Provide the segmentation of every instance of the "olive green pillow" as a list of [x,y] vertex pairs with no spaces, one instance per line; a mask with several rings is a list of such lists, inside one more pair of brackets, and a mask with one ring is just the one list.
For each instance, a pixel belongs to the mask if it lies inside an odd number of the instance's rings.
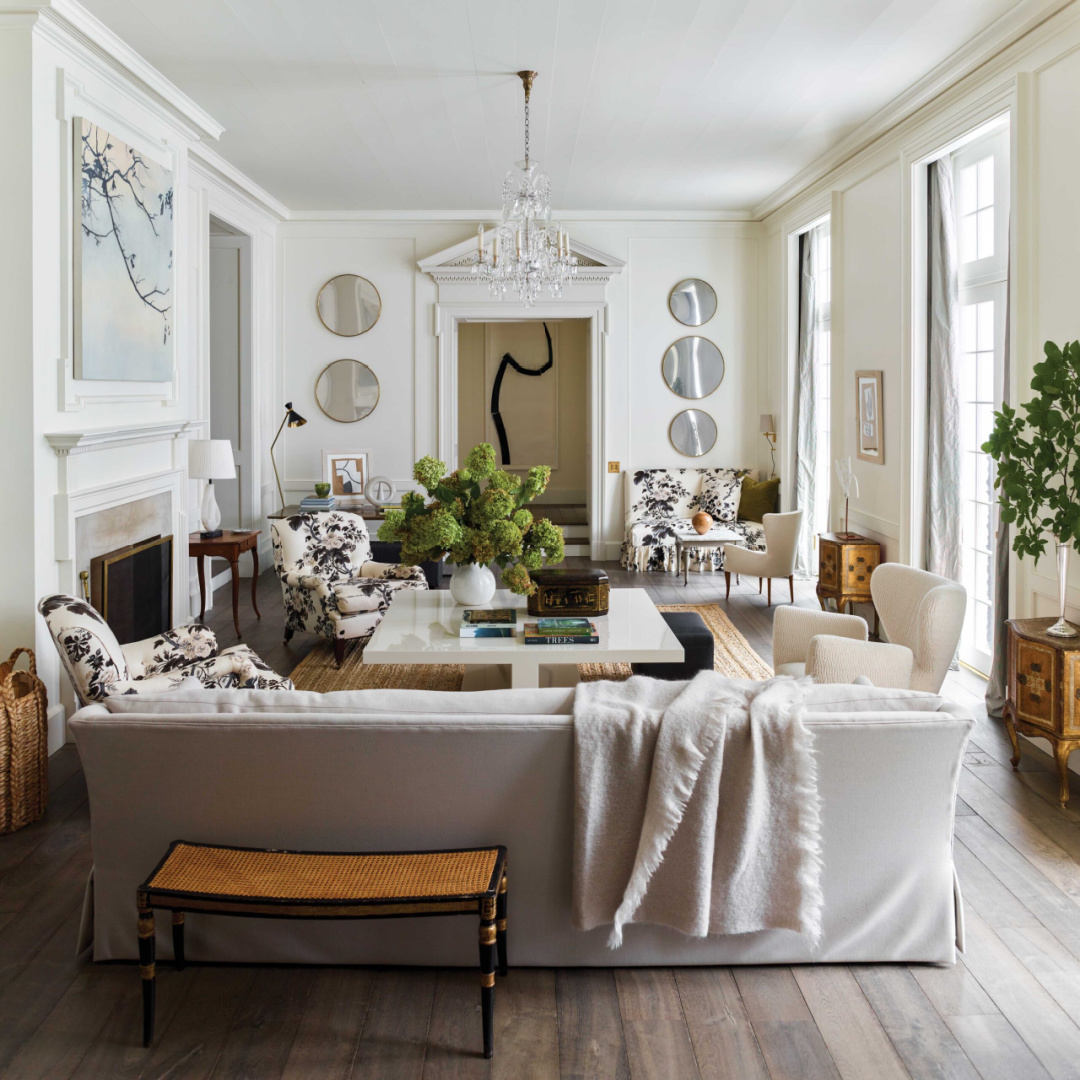
[[780,481],[778,477],[759,482],[752,480],[748,475],[743,481],[738,512],[738,519],[755,522],[762,522],[764,514],[775,512],[777,503]]

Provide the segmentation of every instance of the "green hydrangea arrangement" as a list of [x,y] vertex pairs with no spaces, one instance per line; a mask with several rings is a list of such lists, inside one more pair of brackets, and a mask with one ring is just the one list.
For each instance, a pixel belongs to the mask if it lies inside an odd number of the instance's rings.
[[550,479],[550,466],[534,466],[523,477],[496,469],[495,450],[484,442],[470,450],[463,466],[446,476],[446,464],[428,455],[414,465],[413,477],[432,501],[417,492],[406,492],[401,499],[401,509],[389,510],[378,532],[378,540],[402,543],[401,564],[414,565],[440,559],[445,553],[454,564],[496,564],[502,568],[503,583],[516,594],[527,595],[536,591],[529,572],[540,568],[545,561],[560,563],[565,555],[562,530],[548,519],[535,520],[525,505],[544,492]]

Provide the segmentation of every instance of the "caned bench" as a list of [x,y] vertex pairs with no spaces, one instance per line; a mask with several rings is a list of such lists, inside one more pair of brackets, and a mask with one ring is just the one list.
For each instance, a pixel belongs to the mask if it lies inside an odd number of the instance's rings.
[[189,912],[273,918],[339,919],[478,914],[484,1055],[492,1057],[496,948],[500,975],[507,974],[507,855],[505,847],[386,853],[328,853],[256,849],[173,841],[163,859],[137,893],[140,970],[143,990],[143,1042],[148,1047],[153,1039],[155,996],[155,908],[171,911],[175,963],[178,970],[184,967],[184,917]]

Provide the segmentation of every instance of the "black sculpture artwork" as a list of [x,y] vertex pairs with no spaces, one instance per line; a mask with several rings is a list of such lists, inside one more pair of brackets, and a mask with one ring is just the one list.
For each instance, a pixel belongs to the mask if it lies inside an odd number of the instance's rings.
[[503,466],[512,464],[506,431],[499,409],[499,405],[502,381],[508,366],[512,366],[519,374],[538,377],[553,367],[553,354],[552,339],[545,321],[543,326],[547,342],[548,360],[540,369],[526,369],[514,359],[510,353],[505,353],[502,359],[493,383],[490,410],[499,438],[501,457]]

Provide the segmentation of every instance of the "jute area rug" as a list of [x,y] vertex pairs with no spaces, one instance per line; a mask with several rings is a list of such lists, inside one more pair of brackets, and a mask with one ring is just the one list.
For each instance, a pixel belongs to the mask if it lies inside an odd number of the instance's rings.
[[[332,643],[321,640],[290,674],[296,689],[323,693],[353,689],[382,689],[386,688],[460,691],[465,665],[403,665],[363,664],[361,650],[354,649],[346,655],[339,670],[335,664]],[[713,634],[715,642],[714,669],[725,677],[767,679],[773,674],[771,668],[760,658],[718,605],[700,605],[661,605],[657,610],[671,612],[697,612]],[[628,678],[633,674],[629,664],[591,663],[577,665],[581,681],[607,680],[620,681]]]

